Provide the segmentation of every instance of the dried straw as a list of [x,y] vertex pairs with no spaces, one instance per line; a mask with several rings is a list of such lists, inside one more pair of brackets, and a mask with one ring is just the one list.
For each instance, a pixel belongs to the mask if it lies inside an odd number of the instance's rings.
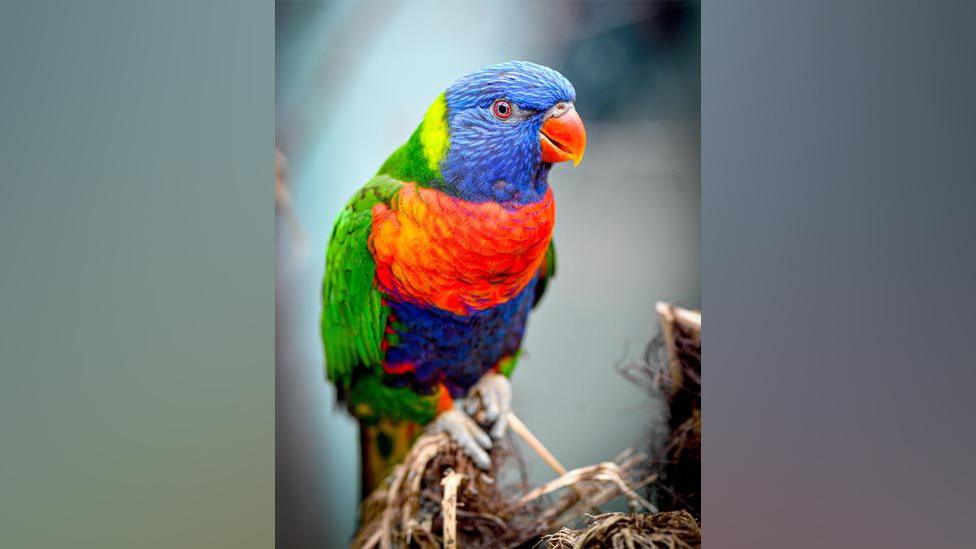
[[543,541],[548,549],[572,549],[592,547],[623,549],[651,548],[658,549],[697,549],[701,547],[701,534],[700,527],[692,516],[684,510],[654,514],[635,514],[609,513],[591,517],[588,525],[584,529],[574,530],[565,527],[555,534],[544,537]]
[[353,547],[508,547],[536,541],[565,525],[577,522],[587,510],[595,508],[623,495],[635,511],[654,509],[637,491],[654,478],[637,479],[636,474],[647,463],[644,456],[627,451],[612,461],[572,470],[545,484],[530,489],[520,484],[503,487],[495,480],[505,465],[511,461],[514,445],[492,451],[493,470],[485,473],[476,467],[445,434],[428,434],[419,438],[402,464],[397,466],[381,487],[367,498],[361,509],[361,527],[353,542]]

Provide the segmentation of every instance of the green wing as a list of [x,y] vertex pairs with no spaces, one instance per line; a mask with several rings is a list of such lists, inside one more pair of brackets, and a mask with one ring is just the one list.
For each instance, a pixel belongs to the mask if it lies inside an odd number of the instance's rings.
[[346,401],[351,412],[362,420],[372,422],[378,419],[407,420],[422,424],[434,419],[438,395],[421,395],[406,387],[394,387],[384,384],[382,365],[384,354],[382,345],[390,309],[383,304],[382,295],[375,285],[375,263],[367,244],[372,227],[372,207],[380,203],[388,205],[402,186],[401,182],[388,176],[378,175],[371,180],[352,198],[338,217],[328,246],[323,291],[322,334],[326,358],[326,372],[328,379],[336,385],[340,399]]
[[382,341],[389,311],[382,303],[382,296],[375,286],[375,264],[368,246],[368,240],[372,225],[372,207],[378,203],[389,204],[402,185],[400,181],[381,175],[373,178],[351,199],[337,219],[327,250],[323,292],[322,333],[326,357],[326,371],[328,379],[337,385],[342,395],[350,389],[354,367],[365,366],[378,372],[383,360]]
[[557,262],[554,242],[551,242],[546,254],[542,268],[539,275],[539,279],[536,285],[533,304],[533,308],[539,304],[547,288],[549,281],[555,277]]

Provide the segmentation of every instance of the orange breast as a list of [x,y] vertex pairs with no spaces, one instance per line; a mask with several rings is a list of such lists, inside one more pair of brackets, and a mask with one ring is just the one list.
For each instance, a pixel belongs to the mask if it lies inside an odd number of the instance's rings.
[[376,278],[381,291],[395,297],[416,303],[429,305],[461,315],[489,308],[510,300],[526,287],[538,273],[551,239],[555,216],[555,205],[550,189],[540,202],[520,206],[469,202],[447,195],[443,192],[406,182],[389,207],[378,203],[373,209],[373,224],[369,243],[377,268]]

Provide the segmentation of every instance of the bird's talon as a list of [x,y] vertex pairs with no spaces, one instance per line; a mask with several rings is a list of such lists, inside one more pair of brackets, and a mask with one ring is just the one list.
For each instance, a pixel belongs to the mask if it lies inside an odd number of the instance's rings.
[[[507,415],[511,409],[511,386],[508,378],[500,374],[491,372],[484,375],[470,390],[467,407],[470,415],[477,417],[477,413],[480,409],[482,417],[477,419],[486,427],[491,427],[491,437],[497,440],[503,436],[507,428]],[[476,411],[471,411],[472,407]]]
[[492,448],[492,439],[481,428],[477,423],[458,406],[454,408],[441,413],[436,419],[431,430],[435,432],[444,432],[458,444],[464,454],[471,458],[475,465],[484,470],[489,470],[491,463],[487,450]]

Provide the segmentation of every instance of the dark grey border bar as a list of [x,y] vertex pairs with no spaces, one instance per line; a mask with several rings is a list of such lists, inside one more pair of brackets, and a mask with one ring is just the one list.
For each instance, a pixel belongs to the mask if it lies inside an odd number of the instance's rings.
[[961,2],[709,2],[703,11],[702,156],[703,305],[707,318],[703,521],[709,547],[971,547],[968,524],[976,478],[972,473],[975,363],[971,346],[976,294],[973,290],[976,181],[973,168],[976,139],[973,4]]

